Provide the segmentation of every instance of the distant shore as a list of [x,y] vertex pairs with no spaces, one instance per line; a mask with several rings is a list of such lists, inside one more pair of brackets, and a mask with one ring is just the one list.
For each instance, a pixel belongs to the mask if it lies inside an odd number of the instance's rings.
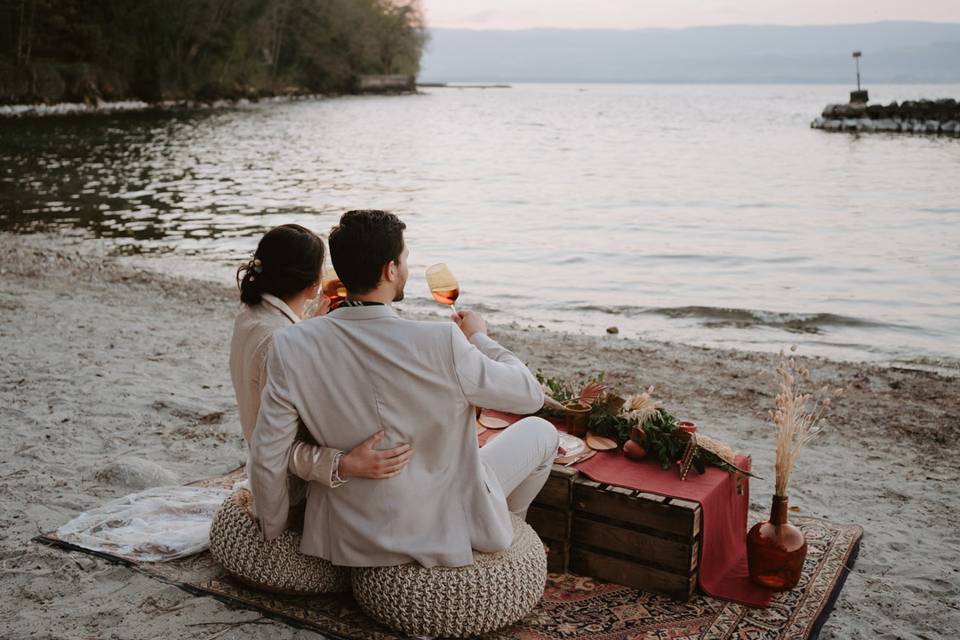
[[[109,253],[109,246],[60,235],[0,235],[0,305],[4,320],[0,333],[4,364],[0,386],[0,408],[7,445],[0,450],[0,525],[4,530],[0,587],[8,595],[0,604],[0,619],[11,638],[39,634],[75,640],[105,633],[104,623],[119,637],[207,638],[210,621],[236,621],[257,618],[208,598],[199,598],[100,559],[63,552],[27,542],[39,531],[54,529],[81,511],[131,491],[97,473],[121,456],[132,455],[157,461],[184,482],[232,469],[246,458],[227,369],[228,338],[237,301],[230,286],[147,271]],[[960,448],[960,380],[928,372],[805,359],[817,382],[848,388],[831,415],[829,430],[800,457],[790,498],[803,514],[862,524],[866,530],[860,557],[820,637],[825,639],[891,637],[951,637],[960,626],[960,612],[953,606],[960,591],[960,471],[954,463]],[[751,482],[753,511],[767,512],[772,491],[773,437],[765,416],[773,401],[772,355],[628,339],[563,334],[525,326],[491,324],[491,334],[535,368],[555,376],[578,377],[602,370],[614,386],[627,392],[655,384],[654,395],[679,417],[695,419],[705,431],[752,455],[761,480]],[[321,637],[270,621],[233,628],[231,638]]]
[[188,111],[206,109],[216,109],[248,106],[254,104],[286,103],[304,100],[317,100],[355,94],[405,95],[415,91],[399,91],[395,89],[374,90],[366,89],[361,91],[345,92],[312,93],[304,91],[294,91],[284,94],[242,97],[219,97],[207,99],[184,99],[155,101],[149,102],[137,99],[108,101],[31,103],[13,104],[0,104],[0,118],[35,117],[71,115],[102,114],[151,111]]
[[0,117],[35,117],[69,115],[102,114],[147,111],[175,111],[240,107],[260,103],[284,103],[301,100],[314,100],[333,97],[341,94],[298,94],[258,98],[219,99],[209,100],[170,100],[155,102],[148,102],[137,100],[104,101],[93,104],[81,102],[63,102],[47,104],[24,104],[0,105]]
[[0,60],[0,117],[90,114],[156,110],[165,111],[228,107],[260,102],[279,102],[354,94],[400,94],[416,92],[416,80],[413,74],[358,74],[326,87],[311,89],[298,84],[255,84],[211,82],[194,89],[169,90],[150,98],[131,89],[128,82],[116,74],[93,65],[77,64],[34,63],[23,68],[15,67]]

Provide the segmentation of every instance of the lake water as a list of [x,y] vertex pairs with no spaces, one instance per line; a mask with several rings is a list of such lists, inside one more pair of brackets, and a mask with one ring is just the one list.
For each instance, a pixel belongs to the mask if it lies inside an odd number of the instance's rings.
[[[27,231],[66,228],[111,242],[157,268],[224,279],[253,250],[260,232],[291,220],[325,233],[348,208],[386,208],[407,221],[411,262],[408,307],[436,309],[421,276],[425,266],[446,261],[462,282],[461,306],[482,309],[489,318],[594,334],[616,325],[622,336],[771,351],[796,343],[807,354],[951,368],[960,360],[960,139],[890,134],[852,135],[810,130],[809,123],[827,103],[845,100],[847,86],[519,85],[509,89],[427,89],[422,96],[356,97],[253,105],[188,113],[139,113],[0,121],[0,228]],[[873,101],[960,96],[960,85],[869,87]]]

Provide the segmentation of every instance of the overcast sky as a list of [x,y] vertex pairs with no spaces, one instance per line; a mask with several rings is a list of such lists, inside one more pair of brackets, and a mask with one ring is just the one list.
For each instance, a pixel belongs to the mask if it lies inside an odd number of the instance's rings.
[[423,0],[428,26],[479,29],[574,28],[608,28],[683,27],[709,25],[744,24],[816,25],[901,20],[944,22],[960,22],[960,0],[916,0],[909,2],[902,0],[476,0]]

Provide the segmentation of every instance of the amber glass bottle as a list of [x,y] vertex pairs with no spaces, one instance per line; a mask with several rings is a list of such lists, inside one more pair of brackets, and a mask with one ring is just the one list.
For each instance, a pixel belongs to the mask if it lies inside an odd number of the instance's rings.
[[797,527],[787,522],[788,506],[788,497],[773,495],[770,520],[754,525],[747,537],[749,573],[752,580],[759,585],[778,591],[785,591],[794,588],[799,581],[807,551],[807,545],[803,532]]

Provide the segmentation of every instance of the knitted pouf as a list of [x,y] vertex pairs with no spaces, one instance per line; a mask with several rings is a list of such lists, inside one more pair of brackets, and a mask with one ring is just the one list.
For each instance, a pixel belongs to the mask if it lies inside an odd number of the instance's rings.
[[456,568],[442,567],[425,568],[416,563],[389,567],[353,569],[351,578],[354,597],[368,615],[387,626],[410,635],[424,636],[465,637],[493,631],[518,621],[534,608],[543,596],[547,572],[547,564],[543,544],[533,529],[519,518],[513,518],[514,540],[507,550],[490,554],[474,552],[474,565]]
[[301,535],[289,529],[270,542],[264,540],[259,526],[250,511],[252,496],[248,490],[239,490],[228,497],[215,515],[210,528],[210,551],[213,558],[229,573],[247,585],[263,590],[285,594],[319,594],[346,590],[349,583],[349,570],[332,564],[325,560],[300,553]]

